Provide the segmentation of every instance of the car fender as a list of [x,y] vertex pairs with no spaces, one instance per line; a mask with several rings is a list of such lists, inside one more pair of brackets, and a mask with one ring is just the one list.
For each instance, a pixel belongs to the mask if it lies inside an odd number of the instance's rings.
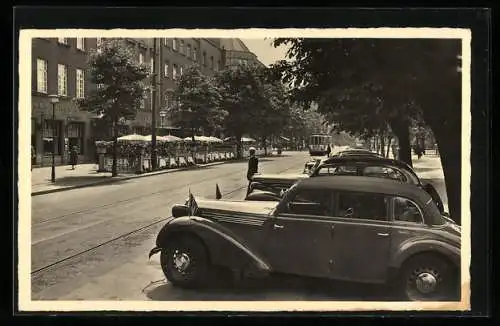
[[406,260],[412,256],[421,253],[438,253],[448,258],[456,267],[460,268],[460,248],[448,243],[434,239],[418,239],[418,241],[412,240],[404,242],[394,253],[391,258],[391,267],[399,269]]
[[265,191],[267,192],[253,192],[246,196],[245,200],[252,201],[279,201],[281,200],[281,196],[269,191]]
[[261,257],[245,244],[243,240],[238,237],[230,230],[206,218],[195,216],[182,216],[174,219],[168,222],[160,231],[157,237],[156,244],[157,248],[162,248],[169,239],[180,233],[188,233],[198,237],[205,244],[210,256],[211,261],[214,265],[218,265],[238,269],[256,269],[262,271],[268,271],[271,269],[262,257]]

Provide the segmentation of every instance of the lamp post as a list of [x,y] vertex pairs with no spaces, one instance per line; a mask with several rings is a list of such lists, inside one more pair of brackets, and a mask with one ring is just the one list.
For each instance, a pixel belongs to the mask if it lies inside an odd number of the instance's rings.
[[59,100],[59,99],[57,95],[50,95],[50,101],[52,104],[52,146],[53,144],[52,152],[52,156],[51,177],[51,182],[55,183],[55,153],[56,149],[55,134],[55,107],[57,102],[58,104]]

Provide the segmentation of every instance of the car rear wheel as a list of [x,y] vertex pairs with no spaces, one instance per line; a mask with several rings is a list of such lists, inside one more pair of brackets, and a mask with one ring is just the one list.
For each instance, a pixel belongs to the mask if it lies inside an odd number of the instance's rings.
[[401,271],[399,281],[399,288],[406,300],[417,301],[431,301],[456,300],[457,278],[457,274],[455,268],[446,261],[437,256],[429,254],[425,254],[414,257],[404,264]]
[[168,242],[166,246],[162,249],[160,258],[162,269],[167,279],[175,286],[190,288],[200,287],[204,285],[209,271],[209,264],[208,255],[206,249],[201,241],[191,236],[180,236]]

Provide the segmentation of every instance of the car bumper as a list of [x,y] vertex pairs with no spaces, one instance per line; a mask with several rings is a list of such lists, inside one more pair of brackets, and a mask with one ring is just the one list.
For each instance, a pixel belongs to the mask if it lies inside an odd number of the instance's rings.
[[149,253],[148,258],[150,259],[152,256],[161,251],[161,248],[159,247],[154,247]]

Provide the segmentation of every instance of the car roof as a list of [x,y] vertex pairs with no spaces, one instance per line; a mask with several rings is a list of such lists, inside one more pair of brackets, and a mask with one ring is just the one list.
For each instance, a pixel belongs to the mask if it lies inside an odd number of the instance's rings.
[[394,180],[374,177],[356,176],[323,176],[318,178],[310,178],[304,179],[298,182],[297,187],[299,189],[314,189],[331,190],[344,191],[361,192],[383,194],[397,196],[401,196],[419,200],[422,203],[426,203],[431,197],[423,190],[411,184],[402,183]]

